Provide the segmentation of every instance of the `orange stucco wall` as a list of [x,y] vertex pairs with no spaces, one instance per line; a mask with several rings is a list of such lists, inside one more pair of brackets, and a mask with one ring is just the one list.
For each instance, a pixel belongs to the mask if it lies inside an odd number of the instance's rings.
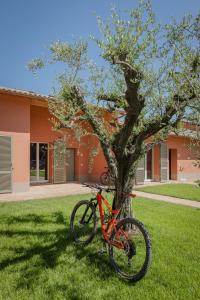
[[[195,160],[197,158],[195,152],[192,150],[191,143],[195,143],[195,141],[191,141],[191,139],[187,137],[169,136],[166,142],[168,147],[168,152],[171,148],[171,179],[174,180],[188,181],[192,181],[196,180],[200,178],[200,169],[194,166]],[[153,175],[153,178],[156,182],[160,180],[160,152],[159,145],[154,147]],[[170,163],[170,161],[167,162]],[[200,148],[199,151],[200,153]],[[170,164],[169,167],[170,169]]]
[[21,97],[13,96],[15,95],[0,94],[0,135],[6,135],[12,137],[12,162],[13,172],[12,176],[13,184],[13,191],[23,191],[29,189],[29,168],[30,160],[29,162],[30,142],[30,104],[28,100],[25,100]]
[[[195,141],[187,137],[182,137],[173,135],[168,137],[167,141],[166,141],[168,149],[168,154],[171,149],[171,162],[168,155],[168,165],[171,170],[171,180],[175,180],[188,181],[188,182],[196,180],[200,178],[200,169],[194,166],[194,164],[197,158],[196,153],[200,152],[200,148],[194,152],[192,149],[191,144],[195,144]],[[160,181],[160,146],[156,145],[153,150],[153,181]],[[169,174],[170,176],[170,171]]]
[[[185,137],[170,136],[167,141],[168,147],[170,149],[177,149],[177,178],[178,180],[182,180],[191,181],[199,178],[200,176],[200,169],[194,166],[193,164],[195,161],[196,157],[194,151],[192,151],[191,146],[191,141],[189,138]],[[193,143],[195,143],[194,140]]]
[[90,152],[93,147],[97,147],[98,143],[97,139],[89,135],[82,138],[80,144],[76,139],[72,130],[68,129],[63,130],[56,132],[52,130],[53,125],[50,120],[51,117],[49,113],[48,108],[36,106],[31,106],[30,111],[30,141],[33,142],[49,143],[49,181],[52,182],[53,180],[53,152],[52,147],[55,140],[59,138],[63,138],[64,134],[66,135],[66,147],[75,149],[75,180],[82,181],[88,180],[93,181],[98,180],[101,173],[106,165],[104,157],[101,148],[99,154],[93,159],[91,167],[91,157]]

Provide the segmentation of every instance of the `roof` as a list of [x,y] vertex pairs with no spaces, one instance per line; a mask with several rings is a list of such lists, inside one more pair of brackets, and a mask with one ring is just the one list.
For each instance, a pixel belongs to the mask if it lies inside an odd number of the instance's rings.
[[[47,106],[47,102],[48,100],[53,98],[53,96],[49,95],[42,95],[42,94],[31,91],[27,91],[19,89],[10,88],[2,86],[0,86],[0,94],[3,93],[11,94],[29,98],[41,100],[39,101],[34,101],[38,103],[37,104],[40,102],[41,104],[41,106]],[[183,128],[178,130],[178,133],[171,132],[169,135],[175,136],[174,135],[178,136],[187,137],[188,137],[196,139],[197,137],[197,131],[189,129]],[[186,123],[190,123],[192,122],[186,121],[188,120],[183,119],[182,122]],[[43,105],[42,102],[40,101],[43,101]],[[107,110],[104,108],[103,108],[103,109]]]
[[188,129],[182,128],[184,129],[179,129],[177,133],[172,132],[171,131],[169,135],[175,136],[186,137],[196,139],[198,139],[199,133],[198,131]]
[[19,89],[9,88],[1,86],[0,87],[0,93],[4,93],[16,95],[21,96],[32,98],[35,98],[46,101],[50,98],[51,98],[51,96],[43,95],[39,93],[37,93],[30,91],[21,90]]
[[184,123],[189,123],[187,124],[195,125],[199,126],[199,122],[191,120],[184,119],[180,120]]

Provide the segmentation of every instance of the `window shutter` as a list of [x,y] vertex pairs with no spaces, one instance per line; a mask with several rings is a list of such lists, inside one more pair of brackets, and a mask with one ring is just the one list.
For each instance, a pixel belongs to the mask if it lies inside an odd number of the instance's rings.
[[139,160],[138,165],[136,172],[136,184],[143,184],[144,182],[145,173],[144,162],[144,156]]
[[69,181],[74,181],[75,179],[75,150],[73,148],[71,148],[66,149],[66,172],[67,176],[66,180]]
[[66,181],[66,172],[65,149],[65,144],[63,140],[59,140],[54,143],[54,183],[65,183]]
[[0,193],[3,193],[12,192],[12,169],[11,150],[11,137],[9,136],[0,136]]
[[160,146],[160,181],[163,182],[168,181],[168,148],[166,143],[161,143]]

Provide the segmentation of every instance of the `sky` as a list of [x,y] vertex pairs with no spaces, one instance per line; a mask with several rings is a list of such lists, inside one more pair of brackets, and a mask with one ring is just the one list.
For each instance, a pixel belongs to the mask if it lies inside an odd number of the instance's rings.
[[[50,0],[0,0],[0,86],[37,92],[47,95],[52,94],[56,81],[56,76],[59,72],[58,66],[52,66],[39,72],[38,76],[34,76],[26,67],[28,62],[35,58],[44,57],[48,52],[48,46],[54,41],[58,40],[71,42],[73,39],[80,38],[86,39],[91,35],[98,37],[99,33],[96,20],[96,16],[100,16],[104,19],[109,18],[112,5],[123,11],[137,6],[138,1],[134,0]],[[196,15],[200,9],[200,0],[152,0],[152,5],[158,21],[162,23],[168,22],[172,16],[178,20],[183,16],[189,13]],[[89,54],[95,61],[99,61],[99,54],[95,45],[91,42],[89,46]]]

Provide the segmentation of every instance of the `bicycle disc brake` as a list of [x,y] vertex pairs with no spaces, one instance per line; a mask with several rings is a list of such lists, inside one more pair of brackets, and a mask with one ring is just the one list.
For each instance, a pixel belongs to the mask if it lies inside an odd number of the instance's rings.
[[124,243],[124,249],[125,253],[130,260],[135,254],[136,256],[136,247],[134,242],[130,240],[126,240]]

